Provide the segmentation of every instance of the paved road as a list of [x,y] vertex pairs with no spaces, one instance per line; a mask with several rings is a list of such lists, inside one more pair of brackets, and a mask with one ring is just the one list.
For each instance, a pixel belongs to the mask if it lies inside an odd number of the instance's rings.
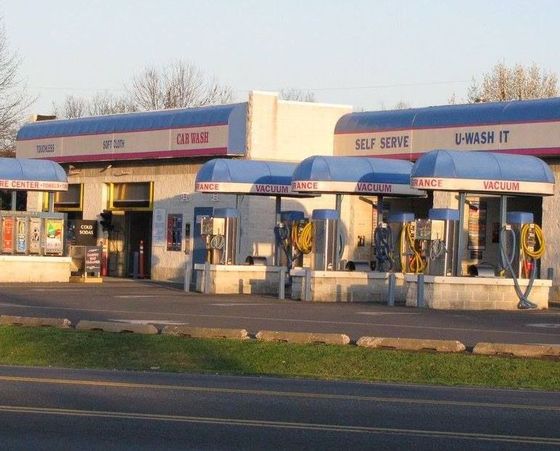
[[272,297],[236,295],[209,296],[196,293],[186,293],[180,288],[141,281],[106,279],[102,285],[64,284],[0,284],[0,314],[57,317],[66,317],[74,322],[80,319],[140,322],[152,322],[158,324],[181,323],[204,327],[225,327],[246,328],[251,334],[264,329],[275,330],[347,333],[354,340],[362,336],[456,339],[470,346],[482,341],[516,343],[535,343],[560,344],[560,308],[554,308],[544,311],[478,311],[442,311],[371,304],[311,303],[276,299]]
[[387,449],[474,450],[497,449],[520,450],[555,449],[560,448],[560,393],[378,384],[370,384],[265,378],[75,370],[0,367],[0,439],[2,449],[132,449],[136,450],[175,449],[315,449],[319,450],[340,449]]

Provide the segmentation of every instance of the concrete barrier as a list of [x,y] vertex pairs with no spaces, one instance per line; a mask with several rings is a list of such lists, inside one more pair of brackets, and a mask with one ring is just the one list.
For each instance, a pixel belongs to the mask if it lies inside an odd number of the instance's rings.
[[167,335],[191,337],[192,338],[202,338],[225,339],[237,339],[244,340],[250,338],[247,330],[243,329],[215,328],[211,328],[193,327],[185,325],[170,325],[164,327],[162,330],[162,334]]
[[38,327],[71,328],[72,324],[70,320],[63,318],[52,318],[30,317],[14,316],[4,315],[0,315],[0,324],[5,325],[16,325]]
[[315,343],[327,344],[346,345],[350,343],[350,339],[346,334],[323,333],[290,332],[274,331],[259,331],[256,335],[257,340],[264,341],[269,341],[305,344],[317,344]]
[[458,341],[454,340],[415,339],[403,338],[379,337],[362,337],[357,341],[357,345],[361,347],[378,348],[388,348],[402,350],[420,351],[427,350],[441,352],[462,352],[466,349],[465,345]]
[[103,331],[107,332],[124,333],[154,334],[158,334],[158,330],[154,325],[148,324],[135,324],[115,322],[92,321],[82,320],[77,323],[76,329],[80,330]]
[[490,343],[483,342],[475,345],[473,352],[474,354],[487,355],[509,355],[519,357],[532,357],[536,358],[549,357],[560,357],[560,345],[544,345],[522,344]]

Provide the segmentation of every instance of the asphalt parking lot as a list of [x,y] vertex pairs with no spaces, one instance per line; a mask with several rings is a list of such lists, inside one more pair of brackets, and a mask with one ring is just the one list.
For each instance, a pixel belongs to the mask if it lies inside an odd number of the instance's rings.
[[171,324],[188,324],[192,326],[244,328],[252,334],[264,330],[347,333],[354,341],[363,336],[446,339],[460,340],[468,347],[480,342],[560,344],[560,308],[554,306],[548,310],[531,311],[446,311],[363,303],[312,303],[249,295],[205,295],[198,293],[185,293],[182,287],[139,280],[106,278],[102,284],[0,284],[0,315],[10,315],[69,318],[74,323],[82,319],[136,323]]

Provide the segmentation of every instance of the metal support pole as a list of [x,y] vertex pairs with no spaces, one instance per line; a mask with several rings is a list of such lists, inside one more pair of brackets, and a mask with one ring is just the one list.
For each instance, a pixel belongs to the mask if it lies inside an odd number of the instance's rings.
[[393,273],[389,273],[388,280],[388,300],[387,302],[388,306],[394,306],[395,304],[395,297],[396,279],[396,275]]
[[280,270],[279,281],[279,299],[281,299],[281,300],[285,299],[285,286],[286,272],[286,268],[281,266]]
[[49,205],[48,206],[49,212],[54,212],[55,194],[54,192],[49,192],[49,198],[48,196],[49,201]]
[[[275,217],[276,222],[275,227],[280,223],[281,219],[281,196],[275,196]],[[280,245],[275,236],[274,253],[274,260],[273,265],[280,266],[280,254],[281,250]]]
[[[236,222],[236,230],[234,247],[233,252],[233,261],[238,262],[239,260],[240,243],[242,238],[243,232],[241,217],[241,212],[240,205],[243,200],[243,196],[236,194],[235,199],[236,208],[238,216],[238,220]],[[227,264],[227,262],[224,263]]]
[[339,219],[336,220],[335,241],[335,251],[334,266],[333,270],[339,270],[340,261],[339,263],[340,257],[340,252],[341,252],[339,240],[341,211],[342,198],[342,194],[336,194],[335,201],[335,208],[337,212]]
[[310,271],[312,271],[308,268],[305,269],[304,288],[304,301],[310,301],[311,299],[311,275]]
[[[501,194],[500,199],[500,224],[499,241],[505,235],[502,233],[507,223],[507,196]],[[501,264],[505,270],[506,263],[502,257],[501,252],[501,248],[506,249],[506,243],[501,243],[500,241],[498,248],[498,262],[502,262]]]
[[424,291],[424,274],[419,274],[417,277],[417,307],[420,308],[424,308],[425,306]]
[[[15,190],[11,192],[11,211],[16,211],[17,207],[17,190],[16,192]],[[50,209],[50,204],[51,194],[53,193],[48,193],[49,199],[49,211],[53,211],[51,210]]]
[[204,272],[203,289],[203,293],[205,294],[209,294],[210,288],[210,264],[207,260],[204,265]]
[[192,271],[191,256],[190,254],[186,254],[185,266],[184,279],[184,291],[186,292],[190,292],[191,277]]
[[377,224],[374,225],[374,228],[378,224],[383,222],[383,197],[382,195],[378,195],[377,198]]
[[465,212],[466,193],[462,192],[459,195],[459,221],[456,241],[457,245],[456,249],[457,253],[455,261],[452,275],[458,277],[462,275],[462,268],[461,270],[462,263],[463,251],[465,240],[464,234]]

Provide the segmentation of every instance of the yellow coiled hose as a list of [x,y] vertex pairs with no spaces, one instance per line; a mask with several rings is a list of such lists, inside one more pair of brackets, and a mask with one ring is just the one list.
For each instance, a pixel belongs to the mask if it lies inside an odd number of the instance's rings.
[[292,228],[292,242],[300,253],[307,254],[312,251],[313,231],[313,222],[308,222],[304,225],[299,225]]
[[[531,225],[526,223],[521,229],[521,237],[520,235],[521,246],[522,276],[528,278],[532,276],[536,260],[540,259],[544,255],[545,249],[545,242],[544,235],[541,228],[536,224]],[[535,246],[529,246],[529,233],[532,227],[534,229],[535,239]]]
[[542,230],[537,224],[533,224],[536,240],[536,245],[532,250],[529,246],[528,241],[528,234],[531,228],[529,224],[524,224],[521,230],[521,242],[522,250],[525,256],[532,258],[535,260],[540,259],[544,255],[545,249],[545,242],[544,235]]
[[[412,252],[408,266],[411,271],[416,274],[422,273],[426,267],[426,263],[420,254],[415,247],[415,242],[410,223],[407,223],[401,231],[401,235],[404,234],[408,246]],[[403,271],[407,270],[406,269],[406,255],[401,249],[401,266]],[[401,237],[401,244],[403,241]],[[403,262],[403,257],[404,259],[404,265]]]

